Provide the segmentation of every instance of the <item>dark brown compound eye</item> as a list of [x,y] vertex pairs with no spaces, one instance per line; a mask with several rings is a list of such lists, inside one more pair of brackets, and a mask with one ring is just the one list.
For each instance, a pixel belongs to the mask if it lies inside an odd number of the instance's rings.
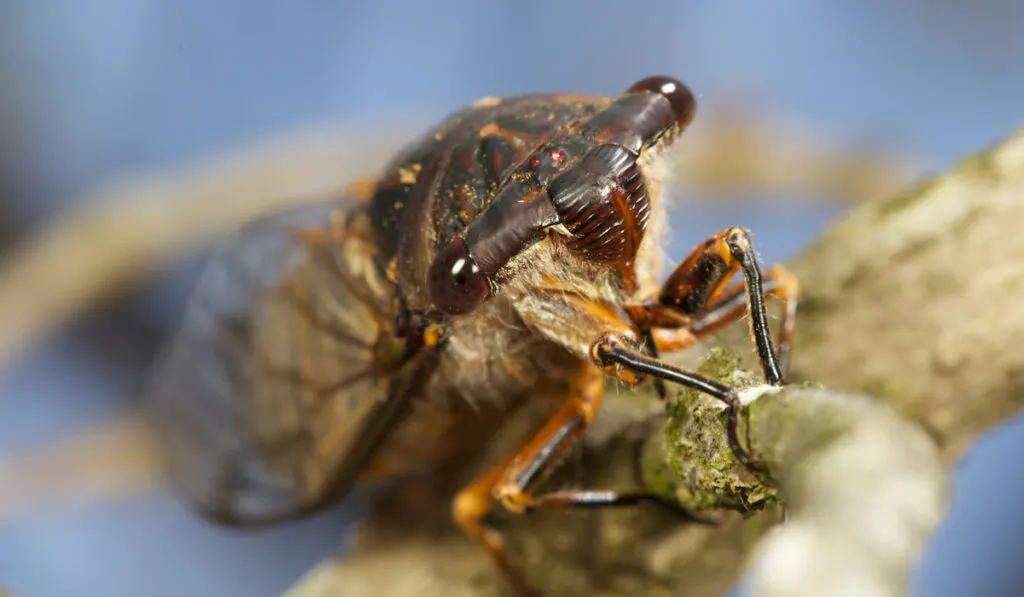
[[469,313],[486,300],[490,294],[490,288],[487,278],[480,270],[476,262],[472,257],[464,241],[460,239],[452,242],[439,253],[433,262],[428,274],[428,287],[435,306],[446,313],[454,315]]
[[628,93],[643,92],[651,92],[661,94],[669,100],[677,122],[681,127],[685,127],[692,121],[695,114],[696,106],[695,98],[689,88],[681,82],[673,78],[661,76],[652,76],[639,81],[629,88]]

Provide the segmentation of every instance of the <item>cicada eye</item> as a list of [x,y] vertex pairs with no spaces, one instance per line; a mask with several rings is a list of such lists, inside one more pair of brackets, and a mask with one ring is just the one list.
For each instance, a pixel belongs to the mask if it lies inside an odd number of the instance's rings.
[[629,88],[628,93],[643,92],[651,92],[661,94],[669,100],[678,124],[683,127],[687,126],[693,119],[696,107],[695,99],[689,88],[681,82],[673,78],[661,76],[652,76],[637,82]]
[[487,299],[490,294],[490,287],[488,281],[471,255],[464,241],[456,240],[451,243],[438,254],[431,266],[428,276],[429,291],[436,307],[449,314],[464,314],[470,312]]

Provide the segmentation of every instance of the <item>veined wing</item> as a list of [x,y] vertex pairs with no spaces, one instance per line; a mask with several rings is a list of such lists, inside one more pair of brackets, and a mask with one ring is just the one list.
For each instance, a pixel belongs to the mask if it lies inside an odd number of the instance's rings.
[[406,362],[405,343],[392,335],[394,288],[374,266],[367,221],[359,205],[333,203],[299,207],[265,217],[245,227],[215,249],[200,276],[181,323],[153,373],[149,394],[157,428],[163,439],[173,480],[198,509],[220,522],[256,524],[289,518],[326,506],[345,495],[402,410],[414,390],[408,378],[421,376],[429,363]]

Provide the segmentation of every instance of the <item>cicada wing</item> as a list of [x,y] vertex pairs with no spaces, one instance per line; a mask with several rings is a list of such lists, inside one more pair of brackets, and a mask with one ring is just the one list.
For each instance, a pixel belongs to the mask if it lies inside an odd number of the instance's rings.
[[372,246],[366,241],[368,228],[361,211],[335,203],[295,208],[256,220],[222,243],[209,258],[186,307],[182,322],[157,364],[149,388],[150,403],[174,483],[197,508],[213,519],[240,524],[258,524],[289,518],[329,505],[345,494],[412,394],[406,381],[416,363],[403,364],[405,343],[393,337],[393,286],[374,268]]

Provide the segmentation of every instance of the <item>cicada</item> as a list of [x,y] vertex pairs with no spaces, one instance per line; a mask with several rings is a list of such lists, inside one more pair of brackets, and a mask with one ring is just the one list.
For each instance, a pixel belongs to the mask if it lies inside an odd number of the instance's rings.
[[[730,446],[742,463],[754,464],[736,433],[740,402],[734,389],[664,361],[660,355],[685,348],[746,316],[766,383],[782,384],[797,305],[797,281],[781,265],[762,271],[748,230],[733,226],[707,238],[660,283],[666,219],[658,159],[696,115],[694,94],[680,81],[661,76],[642,79],[619,96],[540,94],[484,99],[452,115],[403,150],[371,182],[336,200],[312,202],[255,219],[215,247],[187,304],[182,323],[156,368],[150,388],[169,451],[172,475],[189,501],[213,520],[251,526],[293,518],[339,502],[359,482],[396,476],[422,467],[453,461],[487,438],[509,414],[527,400],[556,399],[550,418],[516,451],[454,496],[454,522],[489,553],[521,595],[531,592],[496,533],[482,519],[495,502],[513,511],[634,504],[651,496],[613,491],[535,491],[537,479],[572,445],[598,413],[607,375],[631,385],[675,383],[704,392],[727,404]],[[773,343],[765,305],[767,295],[783,301],[778,343]]]

